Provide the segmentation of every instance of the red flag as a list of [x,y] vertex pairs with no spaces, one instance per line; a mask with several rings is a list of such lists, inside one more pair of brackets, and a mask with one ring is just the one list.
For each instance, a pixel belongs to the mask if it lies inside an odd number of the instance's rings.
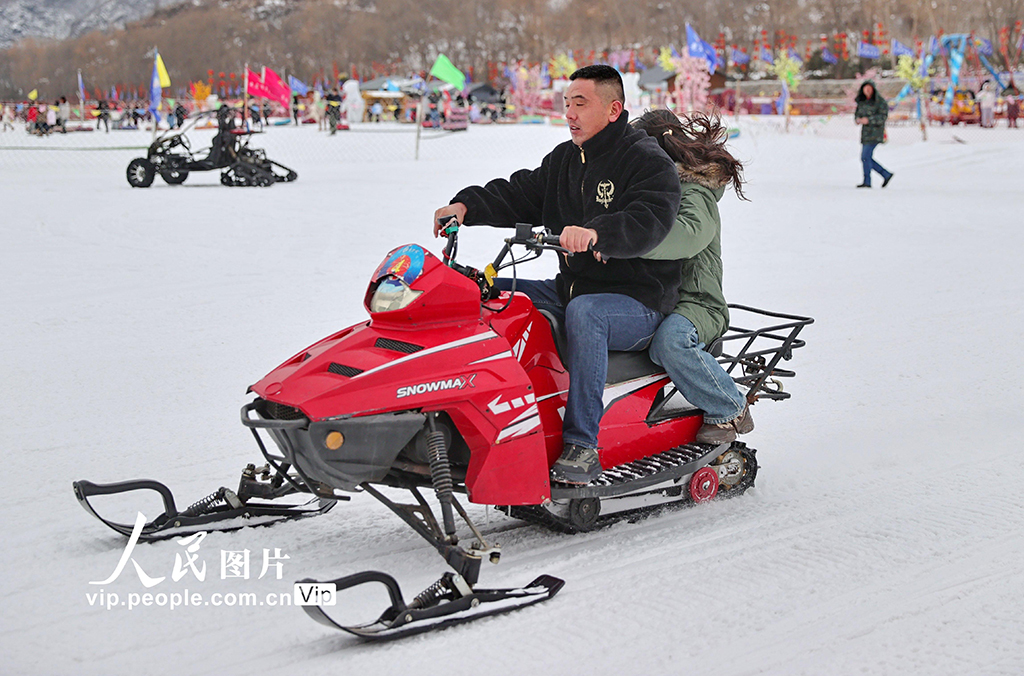
[[257,74],[246,68],[246,74],[245,83],[248,96],[259,98],[274,98],[271,94],[262,77],[258,76]]
[[290,108],[291,98],[291,91],[290,86],[286,84],[276,72],[269,68],[265,68],[264,77],[264,84],[269,92],[266,98],[280,102],[284,106],[287,111]]

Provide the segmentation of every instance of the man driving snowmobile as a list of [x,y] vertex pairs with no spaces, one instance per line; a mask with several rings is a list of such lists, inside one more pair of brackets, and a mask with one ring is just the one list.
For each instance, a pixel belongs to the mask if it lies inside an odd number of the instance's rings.
[[[628,125],[621,77],[613,67],[593,64],[573,72],[563,100],[572,140],[558,145],[535,170],[520,170],[507,179],[495,179],[486,185],[465,188],[434,214],[434,234],[440,231],[439,221],[455,217],[461,223],[510,227],[518,222],[541,223],[560,237],[561,247],[579,255],[561,258],[556,280],[517,280],[516,288],[526,293],[534,303],[564,321],[568,346],[566,361],[570,382],[563,428],[564,451],[552,469],[552,480],[573,484],[587,484],[602,473],[597,447],[609,350],[630,351],[645,350],[664,316],[672,310],[678,300],[682,263],[676,260],[649,260],[638,258],[660,244],[672,227],[679,206],[680,185],[674,164],[651,136]],[[512,289],[512,280],[497,280],[499,289]]]

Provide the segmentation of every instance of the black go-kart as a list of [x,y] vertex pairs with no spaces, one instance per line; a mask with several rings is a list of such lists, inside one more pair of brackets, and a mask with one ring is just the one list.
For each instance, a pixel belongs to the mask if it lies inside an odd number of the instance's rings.
[[[225,106],[218,110],[201,113],[193,117],[181,128],[164,133],[151,144],[146,157],[133,159],[127,167],[127,180],[132,187],[144,188],[151,186],[158,172],[166,183],[176,185],[184,183],[190,172],[221,170],[221,183],[228,186],[250,186],[267,187],[279,182],[292,182],[298,177],[295,171],[267,158],[264,150],[250,147],[248,138],[255,132],[235,126],[237,109]],[[194,128],[199,122],[216,115],[218,130],[209,149],[193,153],[186,132]]]

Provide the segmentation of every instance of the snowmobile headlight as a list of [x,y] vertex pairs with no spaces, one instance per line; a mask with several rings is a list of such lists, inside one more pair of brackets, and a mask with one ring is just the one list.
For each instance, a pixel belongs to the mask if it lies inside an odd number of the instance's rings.
[[370,302],[370,311],[374,313],[393,311],[402,309],[409,305],[423,292],[419,290],[413,290],[402,280],[394,278],[383,279],[374,292]]

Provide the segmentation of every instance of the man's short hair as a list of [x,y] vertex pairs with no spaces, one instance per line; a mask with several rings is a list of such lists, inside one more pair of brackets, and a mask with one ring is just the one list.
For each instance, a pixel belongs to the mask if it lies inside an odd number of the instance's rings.
[[624,89],[621,76],[617,70],[612,66],[600,64],[595,64],[580,68],[571,74],[569,80],[584,79],[594,81],[596,85],[604,85],[610,88],[611,100],[617,100],[624,104],[625,102]]

